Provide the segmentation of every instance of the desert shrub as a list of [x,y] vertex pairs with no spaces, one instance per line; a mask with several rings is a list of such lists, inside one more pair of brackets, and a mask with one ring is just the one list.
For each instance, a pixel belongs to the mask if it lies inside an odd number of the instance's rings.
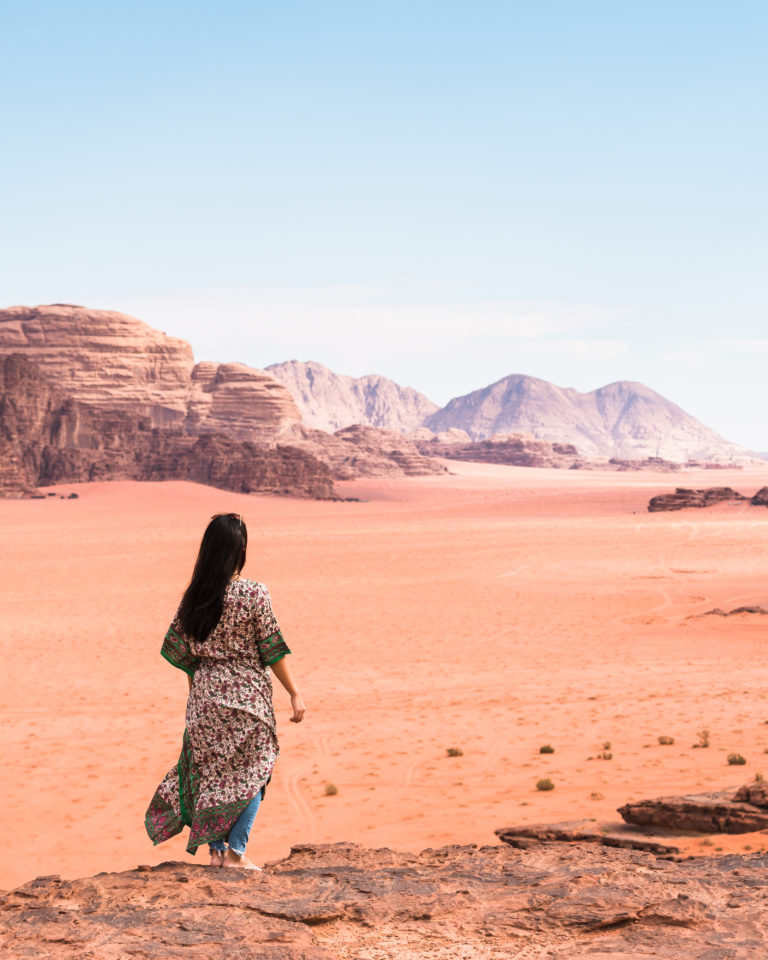
[[746,764],[746,760],[741,754],[735,753],[730,753],[727,758],[727,763],[730,765],[742,765]]
[[661,745],[673,745],[675,741],[673,737],[665,736],[658,736],[658,743]]
[[603,794],[599,792],[592,792],[590,795],[590,799],[593,800],[600,801],[598,800],[603,800],[604,798]]
[[539,780],[536,785],[536,789],[540,791],[549,791],[555,789],[555,785],[553,781],[549,778],[545,778]]
[[540,747],[539,750],[540,754],[551,754],[555,752],[554,749],[551,745],[547,744]]
[[463,756],[463,749],[456,747],[451,747],[446,749],[447,756],[452,757],[456,757]]
[[325,787],[325,796],[334,796],[338,794],[338,789],[335,785],[331,783],[327,783]]
[[693,745],[694,747],[699,748],[708,748],[710,745],[710,733],[708,729],[703,729],[697,732],[698,742]]
[[756,772],[754,778],[755,782],[763,782],[765,779],[764,775],[760,772]]
[[611,750],[611,742],[606,740],[603,744],[603,751],[607,751]]
[[612,752],[605,750],[598,755],[598,759],[611,760],[613,756]]

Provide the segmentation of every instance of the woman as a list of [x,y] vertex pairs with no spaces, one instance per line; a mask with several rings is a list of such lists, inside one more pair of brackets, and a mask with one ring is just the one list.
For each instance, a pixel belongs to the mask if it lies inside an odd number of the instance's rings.
[[208,841],[212,866],[259,869],[244,856],[249,833],[279,752],[272,700],[271,670],[291,697],[293,723],[303,720],[305,708],[284,656],[290,652],[281,635],[265,586],[239,576],[246,560],[247,530],[239,514],[223,514],[213,517],[204,534],[192,577],[160,651],[168,661],[188,674],[190,688],[181,756],[157,789],[145,817],[146,830],[155,845],[180,832],[185,824],[191,828],[186,851],[195,854],[198,846]]

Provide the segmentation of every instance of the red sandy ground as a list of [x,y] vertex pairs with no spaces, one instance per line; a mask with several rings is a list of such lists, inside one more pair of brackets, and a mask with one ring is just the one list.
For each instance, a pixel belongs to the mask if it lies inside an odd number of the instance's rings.
[[[345,495],[367,498],[367,502],[323,502],[232,494],[189,483],[107,483],[51,488],[80,498],[0,502],[2,652],[2,814],[5,833],[0,887],[9,888],[41,873],[72,877],[186,856],[182,837],[153,849],[143,829],[143,814],[157,784],[177,759],[184,722],[186,678],[158,656],[162,637],[190,573],[202,530],[214,511],[243,511],[251,539],[245,574],[268,584],[308,706],[307,719],[297,727],[288,723],[289,700],[275,684],[282,753],[248,849],[257,862],[282,857],[295,842],[348,840],[412,850],[454,842],[493,843],[495,827],[587,817],[617,821],[615,808],[629,799],[734,786],[768,770],[767,617],[690,618],[711,608],[768,603],[768,509],[739,505],[648,515],[648,497],[673,487],[730,484],[749,495],[768,481],[768,469],[677,475],[601,473],[453,464],[451,478],[359,481],[343,485]],[[758,834],[689,842],[692,851],[764,849],[767,837]],[[693,750],[700,729],[710,729],[711,747]],[[744,754],[747,766],[728,767],[729,752]],[[534,788],[543,776],[557,784],[548,794]],[[609,740],[613,760],[595,759]],[[661,735],[676,738],[673,747],[657,744]],[[448,747],[460,747],[464,756],[447,758]],[[555,754],[539,755],[542,744],[552,744]]]

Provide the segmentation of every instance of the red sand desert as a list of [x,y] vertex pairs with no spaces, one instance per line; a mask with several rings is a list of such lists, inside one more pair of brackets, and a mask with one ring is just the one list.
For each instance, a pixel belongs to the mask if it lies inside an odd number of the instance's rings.
[[[741,504],[675,513],[647,514],[648,498],[678,485],[730,485],[748,495],[768,482],[768,468],[673,475],[556,471],[453,463],[451,477],[360,481],[341,485],[344,493],[367,502],[324,502],[233,494],[189,483],[107,483],[51,488],[80,498],[1,501],[3,808],[6,836],[0,887],[11,887],[40,874],[81,875],[186,857],[183,836],[153,849],[143,829],[144,811],[158,782],[177,759],[184,722],[187,678],[159,657],[161,640],[189,576],[203,527],[213,512],[242,511],[251,535],[246,575],[268,583],[309,711],[304,724],[290,725],[288,697],[275,685],[282,754],[248,847],[256,862],[283,857],[293,843],[347,840],[413,850],[455,842],[493,843],[497,826],[588,817],[616,821],[616,807],[630,799],[735,786],[768,769],[766,617],[696,617],[712,608],[767,603],[768,509]],[[761,849],[768,838],[757,834],[688,842],[692,851]],[[692,749],[701,728],[710,730],[711,747]],[[731,751],[745,755],[745,767],[727,766]],[[557,786],[545,794],[534,787],[545,776]],[[613,760],[596,759],[608,741]],[[675,737],[674,746],[659,746],[658,736]]]

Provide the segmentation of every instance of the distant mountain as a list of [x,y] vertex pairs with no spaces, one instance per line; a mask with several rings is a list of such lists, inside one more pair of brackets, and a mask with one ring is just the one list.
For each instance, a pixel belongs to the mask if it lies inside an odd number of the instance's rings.
[[404,387],[380,375],[369,375],[358,378],[337,374],[319,363],[293,360],[268,366],[265,370],[289,389],[302,413],[303,422],[310,427],[332,432],[351,425],[360,424],[407,433],[419,427],[424,420],[440,408],[411,387]]
[[436,433],[453,428],[463,429],[473,440],[484,440],[496,434],[527,433],[541,440],[574,444],[581,455],[638,459],[660,457],[670,461],[743,459],[753,455],[744,448],[729,442],[676,405],[641,383],[620,380],[586,394],[532,377],[514,373],[484,388],[452,400],[442,409],[427,417],[423,425]]

